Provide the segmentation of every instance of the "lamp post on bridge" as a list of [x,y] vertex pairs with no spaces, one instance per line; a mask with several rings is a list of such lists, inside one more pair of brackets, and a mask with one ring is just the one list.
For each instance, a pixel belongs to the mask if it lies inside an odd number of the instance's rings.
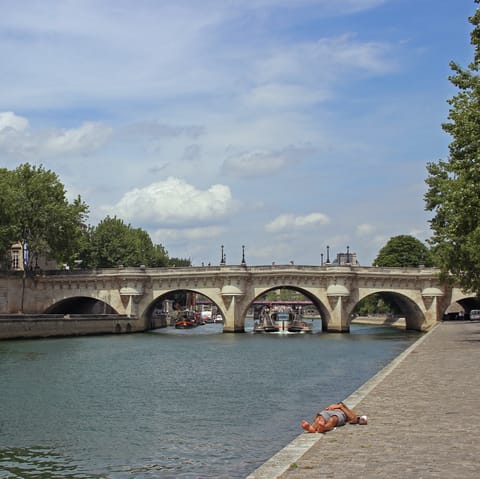
[[327,250],[327,254],[326,263],[327,265],[330,264],[329,251],[330,248],[328,244],[326,248]]
[[242,266],[246,266],[245,253],[245,247],[246,246],[242,245],[242,259],[241,264]]
[[221,256],[220,265],[225,265],[225,260],[224,249],[224,245],[221,245]]

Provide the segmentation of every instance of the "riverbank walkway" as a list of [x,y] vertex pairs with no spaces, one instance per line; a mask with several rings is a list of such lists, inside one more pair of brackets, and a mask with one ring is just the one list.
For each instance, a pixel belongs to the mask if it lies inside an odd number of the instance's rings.
[[[443,322],[423,336],[395,360],[344,401],[348,406],[369,417],[369,424],[365,426],[347,425],[325,434],[301,433],[294,441],[248,477],[252,479],[308,479],[331,478],[335,479],[384,478],[392,479],[421,478],[480,478],[480,322]],[[312,404],[312,416],[325,404]]]

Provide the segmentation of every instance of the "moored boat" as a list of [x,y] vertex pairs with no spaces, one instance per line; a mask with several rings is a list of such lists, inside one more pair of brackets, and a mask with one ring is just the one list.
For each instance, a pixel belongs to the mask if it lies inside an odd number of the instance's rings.
[[259,332],[263,333],[263,332],[267,333],[278,332],[278,327],[276,326],[270,313],[270,309],[268,307],[264,307],[261,312],[259,319],[255,321],[254,326],[254,332]]
[[303,316],[300,314],[295,314],[295,315],[292,321],[288,327],[288,331],[294,333],[301,333],[312,332],[313,326],[311,322],[308,322],[304,321]]
[[182,312],[176,320],[175,323],[175,329],[190,329],[196,327],[200,324],[198,320],[194,311],[187,310]]
[[197,326],[194,322],[186,319],[180,319],[175,322],[175,328],[178,329],[188,329],[193,328]]
[[304,321],[301,310],[291,310],[293,309],[279,311],[273,310],[267,307],[266,307],[261,311],[259,319],[254,322],[254,332],[271,333],[303,333],[312,331],[312,324]]

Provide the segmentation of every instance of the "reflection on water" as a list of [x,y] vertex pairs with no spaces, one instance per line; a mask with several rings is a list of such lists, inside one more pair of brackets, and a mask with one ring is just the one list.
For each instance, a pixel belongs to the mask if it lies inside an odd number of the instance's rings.
[[299,422],[305,417],[311,417],[320,406],[345,398],[419,336],[390,328],[359,325],[352,327],[351,335],[307,334],[300,335],[222,334],[222,324],[209,324],[190,330],[165,329],[145,334],[0,342],[0,383],[2,388],[0,426],[0,478],[82,479],[96,477],[108,479],[243,478],[300,433]]
[[51,478],[61,477],[67,479],[87,479],[93,476],[90,474],[85,474],[78,471],[76,466],[72,464],[71,460],[63,456],[48,448],[40,447],[33,447],[29,448],[10,448],[0,449],[0,478],[17,478],[28,479]]

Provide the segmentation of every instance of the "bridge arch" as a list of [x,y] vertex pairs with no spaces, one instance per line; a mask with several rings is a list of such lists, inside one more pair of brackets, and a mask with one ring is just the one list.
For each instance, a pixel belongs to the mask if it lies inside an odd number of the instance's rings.
[[[307,289],[291,284],[282,284],[255,291],[255,296],[246,303],[241,313],[241,317],[244,324],[248,312],[254,303],[270,292],[284,289],[297,292],[301,294],[311,302],[318,312],[322,326],[322,331],[325,330],[330,319],[330,312],[320,299],[320,298]],[[288,299],[284,301],[288,304]]]
[[406,329],[415,330],[422,330],[422,326],[426,320],[424,312],[420,308],[417,298],[413,298],[406,294],[405,293],[379,289],[379,290],[371,292],[362,296],[355,302],[351,306],[351,308],[347,310],[348,324],[349,326],[353,318],[353,314],[352,314],[361,301],[374,295],[379,295],[395,305],[405,318]]
[[[175,288],[157,293],[151,301],[147,304],[145,306],[141,315],[142,320],[149,326],[147,329],[154,329],[160,327],[164,327],[168,325],[166,321],[154,318],[161,312],[164,313],[163,304],[165,300],[178,301],[178,295],[181,293],[186,293],[186,304],[181,304],[182,307],[187,309],[196,305],[196,300],[192,299],[190,305],[188,297],[190,294],[194,297],[199,296],[206,298],[223,318],[225,317],[225,312],[219,301],[207,294],[203,290],[188,288]],[[169,314],[171,311],[167,311]]]
[[443,319],[463,319],[461,318],[469,319],[470,311],[474,309],[480,309],[480,299],[473,295],[467,295],[463,294],[453,298],[452,297],[452,302],[446,306],[445,311],[443,311]]
[[46,314],[99,314],[97,315],[106,314],[118,314],[118,312],[111,306],[107,303],[96,298],[85,296],[73,296],[56,302],[47,308],[44,312]]

